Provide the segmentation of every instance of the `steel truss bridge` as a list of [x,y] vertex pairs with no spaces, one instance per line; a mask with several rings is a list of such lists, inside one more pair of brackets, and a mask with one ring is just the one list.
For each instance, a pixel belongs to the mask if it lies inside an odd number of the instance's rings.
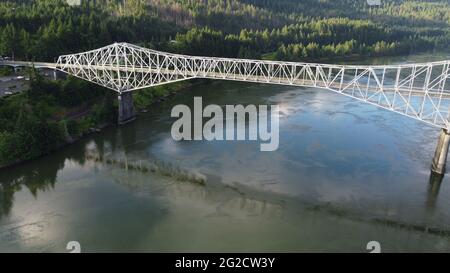
[[131,93],[136,90],[179,81],[200,78],[298,86],[322,88],[410,117],[442,129],[431,166],[432,172],[440,175],[444,175],[450,140],[450,124],[449,119],[450,109],[450,61],[395,65],[344,65],[256,60],[193,56],[168,53],[149,49],[126,43],[114,43],[114,44],[86,52],[60,56],[56,63],[0,61],[0,65],[6,65],[15,67],[28,66],[58,70],[116,91],[119,99],[118,124],[123,124],[135,118]]
[[200,78],[298,86],[322,88],[419,120],[440,128],[450,129],[449,115],[450,99],[450,61],[395,65],[344,65],[256,60],[192,56],[168,53],[145,48],[126,43],[114,43],[114,44],[86,52],[60,56],[57,63],[38,63],[2,61],[0,64],[15,66],[34,66],[40,68],[52,68],[111,89],[117,92],[121,95],[136,90],[179,81]]

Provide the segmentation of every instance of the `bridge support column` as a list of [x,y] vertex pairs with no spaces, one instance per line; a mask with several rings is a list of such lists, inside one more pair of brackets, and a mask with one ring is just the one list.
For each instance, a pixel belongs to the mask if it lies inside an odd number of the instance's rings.
[[446,130],[448,129],[442,129],[439,138],[434,157],[432,163],[432,167],[431,165],[432,172],[443,175],[445,171],[446,164],[450,141],[450,133]]
[[134,109],[132,96],[132,92],[126,92],[119,94],[118,99],[119,108],[118,111],[118,124],[121,125],[125,124],[132,121],[136,118],[136,115]]

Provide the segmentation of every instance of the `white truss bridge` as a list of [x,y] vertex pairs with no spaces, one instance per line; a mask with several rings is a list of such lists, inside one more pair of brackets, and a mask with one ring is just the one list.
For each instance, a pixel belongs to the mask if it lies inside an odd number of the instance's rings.
[[97,49],[80,53],[60,56],[56,64],[50,63],[1,62],[5,65],[19,66],[24,65],[46,68],[52,68],[111,89],[121,94],[141,89],[188,79],[202,78],[285,85],[322,88],[419,120],[440,128],[450,129],[449,115],[450,99],[450,61],[395,65],[344,65],[256,60],[193,56],[168,53],[145,48],[126,43],[116,43]]

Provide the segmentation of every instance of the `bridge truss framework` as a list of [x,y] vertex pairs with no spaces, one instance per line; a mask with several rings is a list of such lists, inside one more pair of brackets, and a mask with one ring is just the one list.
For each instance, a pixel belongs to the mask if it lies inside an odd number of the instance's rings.
[[18,66],[30,66],[55,69],[116,91],[119,95],[119,106],[118,123],[123,124],[135,118],[132,100],[132,91],[169,83],[196,78],[218,79],[260,83],[322,88],[410,117],[442,129],[431,167],[433,173],[444,175],[448,151],[450,144],[450,124],[449,120],[450,94],[450,61],[394,65],[344,65],[240,59],[193,56],[167,53],[141,47],[126,43],[116,43],[97,49],[81,53],[59,56],[57,63],[8,61],[0,60],[0,65]]
[[126,43],[116,43],[105,47],[81,53],[60,56],[54,68],[69,74],[111,89],[121,94],[144,88],[195,78],[215,79],[323,88],[427,123],[442,128],[450,129],[449,117],[450,97],[450,61],[445,61],[415,64],[389,65],[344,65],[309,63],[271,61],[193,56],[167,53],[141,47]]

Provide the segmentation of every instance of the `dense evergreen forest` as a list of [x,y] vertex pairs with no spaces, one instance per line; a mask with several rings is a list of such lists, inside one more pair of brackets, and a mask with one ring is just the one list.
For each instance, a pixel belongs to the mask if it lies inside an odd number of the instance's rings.
[[[81,5],[70,6],[65,0],[1,0],[0,5],[0,55],[20,60],[52,61],[59,55],[92,49],[116,42],[124,41],[167,51],[200,55],[251,58],[265,58],[296,61],[353,56],[376,56],[406,54],[417,51],[447,49],[450,43],[450,4],[448,0],[421,1],[405,0],[382,0],[382,6],[371,6],[364,0],[81,0]],[[0,99],[0,166],[37,157],[50,152],[96,127],[114,122],[114,94],[99,87],[70,77],[66,80],[47,81],[31,70],[31,82],[29,91]],[[134,96],[135,105],[139,108],[145,108],[157,98],[182,87],[187,83],[178,84],[138,91]],[[8,74],[7,69],[1,67],[0,74]]]
[[369,6],[365,0],[162,0],[84,0],[80,6],[69,6],[65,0],[7,0],[0,3],[0,54],[20,59],[51,60],[61,54],[100,47],[115,41],[125,41],[178,52],[216,56],[230,56],[252,58],[271,53],[278,59],[300,60],[357,54],[368,55],[408,54],[412,51],[447,48],[450,40],[450,5],[447,0],[419,1],[382,0],[382,6]]

